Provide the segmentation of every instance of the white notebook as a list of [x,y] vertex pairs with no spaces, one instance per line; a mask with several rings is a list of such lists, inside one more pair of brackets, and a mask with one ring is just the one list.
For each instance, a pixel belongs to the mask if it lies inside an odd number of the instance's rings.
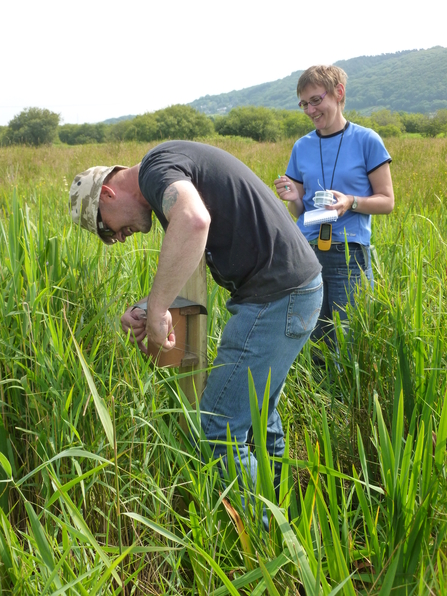
[[338,214],[336,210],[327,210],[324,208],[320,208],[304,212],[304,217],[303,222],[305,226],[314,225],[328,222],[335,222],[338,218]]

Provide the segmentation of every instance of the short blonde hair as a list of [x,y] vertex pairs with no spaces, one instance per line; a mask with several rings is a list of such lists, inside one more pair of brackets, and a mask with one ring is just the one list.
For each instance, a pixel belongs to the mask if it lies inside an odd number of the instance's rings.
[[298,81],[297,88],[298,98],[307,85],[322,85],[330,95],[335,95],[335,89],[338,84],[342,83],[345,89],[345,93],[340,103],[342,109],[344,109],[346,98],[346,89],[347,75],[343,69],[333,65],[316,65],[309,68],[303,72]]

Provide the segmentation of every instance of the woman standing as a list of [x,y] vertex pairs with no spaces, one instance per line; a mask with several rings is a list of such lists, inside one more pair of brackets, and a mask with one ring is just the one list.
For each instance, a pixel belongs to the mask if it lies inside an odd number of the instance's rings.
[[[360,283],[362,270],[373,286],[370,245],[371,233],[371,215],[388,214],[394,209],[394,196],[390,168],[391,158],[378,134],[371,130],[347,121],[344,116],[346,73],[336,66],[319,66],[310,67],[302,74],[298,82],[297,91],[300,107],[314,123],[315,130],[298,140],[294,145],[285,176],[280,177],[275,183],[279,197],[289,202],[289,210],[298,219],[297,224],[313,248],[323,268],[324,300],[319,323],[311,336],[315,340],[328,336],[334,341],[335,337],[332,324],[333,312],[338,311],[342,320],[346,318],[345,305],[352,300],[356,286]],[[337,210],[338,220],[332,223],[332,242],[329,250],[321,250],[317,247],[320,225],[304,226],[303,219],[304,212],[315,209],[313,198],[317,190],[331,190],[337,202],[325,209]],[[345,255],[345,237],[349,247],[349,266]]]

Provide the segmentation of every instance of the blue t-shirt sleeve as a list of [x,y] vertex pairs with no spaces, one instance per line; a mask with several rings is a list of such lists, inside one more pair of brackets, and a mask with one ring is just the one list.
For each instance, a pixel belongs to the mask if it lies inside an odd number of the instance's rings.
[[297,153],[300,151],[298,146],[300,141],[298,140],[294,145],[292,151],[286,171],[286,175],[298,183],[303,184],[303,177],[301,173],[298,168],[298,164]]
[[384,145],[382,138],[374,131],[370,129],[364,129],[365,133],[365,137],[363,145],[366,169],[367,176],[368,175],[385,163],[389,163],[392,161],[390,155]]

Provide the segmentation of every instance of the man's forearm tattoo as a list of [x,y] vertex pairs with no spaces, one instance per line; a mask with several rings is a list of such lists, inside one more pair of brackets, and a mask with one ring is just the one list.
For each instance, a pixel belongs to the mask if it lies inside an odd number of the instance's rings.
[[175,186],[172,183],[165,191],[163,195],[162,204],[163,213],[167,217],[171,209],[175,204],[177,200],[179,194]]

